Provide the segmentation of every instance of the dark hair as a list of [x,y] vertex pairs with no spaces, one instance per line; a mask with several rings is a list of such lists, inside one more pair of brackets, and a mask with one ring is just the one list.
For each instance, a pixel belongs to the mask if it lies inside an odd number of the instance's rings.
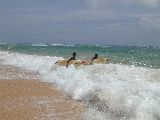
[[94,55],[98,57],[98,54],[97,53]]

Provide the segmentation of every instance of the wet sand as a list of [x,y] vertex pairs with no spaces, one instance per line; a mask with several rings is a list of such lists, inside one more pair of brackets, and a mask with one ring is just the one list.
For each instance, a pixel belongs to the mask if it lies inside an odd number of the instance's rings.
[[[84,107],[82,103],[75,101],[72,100],[68,97],[65,94],[49,83],[41,82],[40,81],[35,73],[30,72],[18,69],[12,66],[8,66],[0,65],[0,120],[52,120],[76,120],[81,119],[83,118],[79,118],[84,110]],[[36,79],[31,79],[32,77]],[[23,73],[22,75],[20,74]]]

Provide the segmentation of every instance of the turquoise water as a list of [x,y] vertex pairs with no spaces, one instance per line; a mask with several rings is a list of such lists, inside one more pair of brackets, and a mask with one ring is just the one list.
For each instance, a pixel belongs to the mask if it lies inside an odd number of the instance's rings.
[[113,46],[85,45],[72,45],[54,44],[2,44],[1,46],[0,44],[0,49],[1,51],[5,51],[16,52],[21,53],[34,55],[51,56],[63,57],[67,59],[68,58],[71,56],[73,51],[76,51],[77,53],[77,58],[80,59],[91,59],[94,55],[96,53],[100,54],[98,55],[100,56],[107,57],[109,58],[111,63],[114,63],[132,65],[144,67],[155,68],[160,68],[160,48],[150,47],[138,47],[118,46]]

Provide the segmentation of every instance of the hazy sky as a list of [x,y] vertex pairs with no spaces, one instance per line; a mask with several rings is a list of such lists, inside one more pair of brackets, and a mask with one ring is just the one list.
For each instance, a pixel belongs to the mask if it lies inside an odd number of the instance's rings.
[[39,42],[46,43],[57,43],[80,44],[103,44],[126,45],[133,45],[144,46],[149,45],[156,46],[160,46],[160,0],[0,0],[0,42],[5,42],[32,43],[30,42],[39,43]]

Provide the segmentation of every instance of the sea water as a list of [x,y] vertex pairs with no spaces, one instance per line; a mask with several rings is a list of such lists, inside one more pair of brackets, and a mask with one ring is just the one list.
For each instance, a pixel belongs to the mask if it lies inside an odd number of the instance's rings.
[[[41,43],[37,44],[0,44],[0,57],[1,63],[6,64],[12,65],[38,72],[42,80],[46,82],[52,83],[62,90],[68,95],[72,97],[75,100],[79,100],[83,102],[87,105],[87,111],[83,115],[84,119],[89,120],[93,119],[98,120],[159,120],[160,118],[160,48],[152,47],[134,47],[122,46],[88,45],[75,45],[53,44],[44,44]],[[100,56],[109,58],[110,61],[109,64],[96,64],[92,65],[75,67],[71,65],[67,69],[63,66],[53,65],[58,60],[67,59],[73,55],[71,54],[75,51],[77,54],[77,59],[84,60],[90,60],[96,52]]]

